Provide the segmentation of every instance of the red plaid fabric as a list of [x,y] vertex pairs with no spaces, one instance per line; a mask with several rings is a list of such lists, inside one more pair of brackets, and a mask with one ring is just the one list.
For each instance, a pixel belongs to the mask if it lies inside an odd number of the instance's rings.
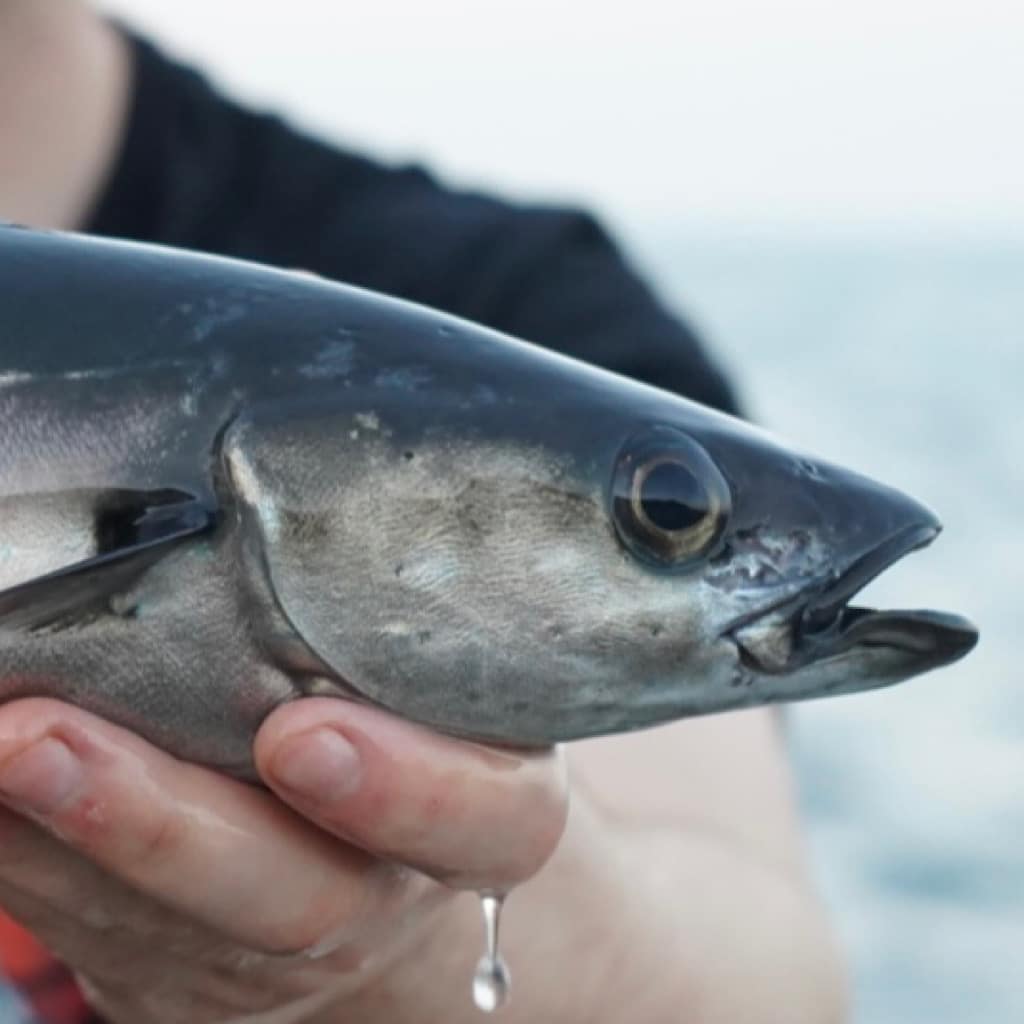
[[39,1024],[85,1024],[96,1021],[84,1000],[69,970],[52,956],[31,934],[5,915],[0,912],[0,972],[17,990],[26,1006]]

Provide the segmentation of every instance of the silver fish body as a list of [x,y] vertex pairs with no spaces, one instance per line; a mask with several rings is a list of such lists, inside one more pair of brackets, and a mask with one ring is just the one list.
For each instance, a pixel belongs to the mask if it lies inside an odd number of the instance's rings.
[[281,702],[316,693],[366,700],[452,734],[508,744],[540,745],[732,708],[866,689],[906,678],[966,654],[978,635],[965,619],[936,612],[877,612],[848,606],[852,594],[903,554],[930,541],[940,529],[933,513],[899,492],[790,448],[746,424],[677,397],[421,307],[302,275],[174,250],[0,227],[0,700],[35,694],[65,698],[133,729],[177,755],[242,776],[252,775],[250,741],[263,718]]

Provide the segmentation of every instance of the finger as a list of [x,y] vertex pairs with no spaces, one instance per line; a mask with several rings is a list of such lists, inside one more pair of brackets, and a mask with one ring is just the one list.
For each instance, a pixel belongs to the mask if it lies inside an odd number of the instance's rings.
[[[100,976],[129,972],[137,974],[145,961],[153,959],[166,964],[166,956],[180,956],[196,962],[221,963],[232,959],[231,951],[241,949],[220,933],[129,885],[28,819],[0,807],[0,907],[41,938],[48,947],[77,970]],[[245,959],[258,960],[250,950]]]
[[0,906],[39,938],[56,957],[73,970],[91,1008],[102,1014],[103,1020],[132,1021],[228,1021],[283,1020],[282,1007],[293,1009],[311,992],[336,998],[346,981],[334,961],[324,964],[263,956],[223,942],[193,922],[173,920],[174,913],[150,903],[145,919],[130,913],[132,899],[143,903],[144,899],[107,874],[99,880],[97,900],[101,891],[107,902],[108,925],[102,929],[69,916],[66,909],[0,880]]
[[254,749],[257,766],[264,780],[284,800],[325,829],[377,855],[412,865],[456,887],[504,889],[534,874],[553,851],[565,825],[567,792],[564,762],[557,751],[525,752],[493,749],[448,738],[399,719],[381,710],[331,698],[309,698],[276,709],[259,730]]
[[183,764],[128,732],[73,707],[55,701],[31,699],[0,707],[0,800],[139,891],[255,949],[294,953],[319,943],[328,933],[340,937],[369,927],[383,915],[397,912],[415,882],[354,848],[332,840],[280,804],[271,794],[193,765]]

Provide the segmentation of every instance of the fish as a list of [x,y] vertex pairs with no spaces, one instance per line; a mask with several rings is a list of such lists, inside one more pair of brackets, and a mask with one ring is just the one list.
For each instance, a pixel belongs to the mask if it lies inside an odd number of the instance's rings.
[[0,231],[0,701],[38,695],[65,700],[125,726],[178,757],[253,779],[252,740],[266,715],[285,702],[321,694],[372,704],[441,732],[481,742],[530,748],[655,725],[684,717],[873,689],[952,663],[976,645],[978,630],[960,615],[928,610],[878,610],[850,604],[855,593],[897,561],[934,540],[941,526],[933,511],[900,491],[805,452],[738,418],[423,306],[288,270],[146,244],[5,226]]

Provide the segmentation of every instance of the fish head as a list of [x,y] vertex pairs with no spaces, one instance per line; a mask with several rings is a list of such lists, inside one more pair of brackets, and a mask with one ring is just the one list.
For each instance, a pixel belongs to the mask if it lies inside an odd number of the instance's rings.
[[[715,672],[715,690],[707,699],[738,707],[857,692],[895,683],[952,662],[972,650],[978,639],[976,627],[959,615],[928,610],[879,610],[850,604],[856,594],[905,555],[931,544],[943,527],[932,510],[899,490],[786,445],[747,424],[716,420],[689,423],[689,429],[655,427],[653,433],[666,438],[677,429],[684,438],[679,451],[694,443],[714,466],[704,476],[716,481],[710,491],[724,497],[707,504],[722,507],[716,536],[689,567],[685,559],[661,565],[667,583],[675,575],[697,574],[707,630],[705,641],[727,667],[728,679]],[[632,523],[643,512],[644,488],[630,492],[633,514],[611,512],[621,534],[635,533]]]
[[978,634],[965,619],[931,611],[883,612],[850,606],[854,593],[901,556],[934,540],[940,525],[931,510],[893,489],[789,447],[750,425],[683,399],[555,357],[526,353],[531,372],[518,375],[503,364],[489,381],[480,371],[401,391],[359,389],[235,424],[225,440],[229,474],[279,605],[295,630],[349,692],[447,732],[502,743],[534,745],[633,729],[691,715],[879,687],[950,662],[972,648]]

